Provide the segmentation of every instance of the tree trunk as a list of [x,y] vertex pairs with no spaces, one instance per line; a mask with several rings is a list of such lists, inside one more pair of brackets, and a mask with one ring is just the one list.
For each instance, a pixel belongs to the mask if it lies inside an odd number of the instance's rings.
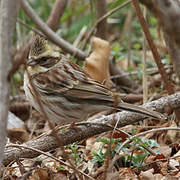
[[6,128],[7,124],[8,108],[9,90],[9,86],[8,73],[10,70],[11,66],[12,52],[13,34],[15,26],[18,9],[18,8],[20,4],[20,0],[1,0],[0,3],[0,166],[3,159],[4,149],[5,144],[6,140]]

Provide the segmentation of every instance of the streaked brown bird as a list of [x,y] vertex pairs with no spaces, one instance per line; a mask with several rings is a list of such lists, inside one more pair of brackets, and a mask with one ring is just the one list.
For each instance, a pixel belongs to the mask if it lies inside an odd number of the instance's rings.
[[37,34],[34,38],[31,46],[27,64],[27,69],[24,76],[24,88],[26,96],[34,108],[43,114],[42,109],[39,105],[37,97],[41,103],[41,104],[49,119],[57,123],[74,123],[85,120],[89,117],[94,114],[102,111],[111,109],[124,110],[139,113],[151,117],[161,119],[165,117],[162,114],[134,105],[122,102],[117,105],[117,107],[114,107],[114,102],[113,93],[107,88],[103,85],[90,78],[90,76],[79,66],[75,64],[64,56],[54,52],[50,46],[44,38],[38,35]]

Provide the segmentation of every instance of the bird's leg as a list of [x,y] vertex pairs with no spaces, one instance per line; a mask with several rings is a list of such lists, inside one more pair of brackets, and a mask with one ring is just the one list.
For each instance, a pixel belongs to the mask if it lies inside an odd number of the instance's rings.
[[72,122],[69,127],[69,129],[73,129],[77,131],[81,130],[80,129],[76,124],[75,122]]

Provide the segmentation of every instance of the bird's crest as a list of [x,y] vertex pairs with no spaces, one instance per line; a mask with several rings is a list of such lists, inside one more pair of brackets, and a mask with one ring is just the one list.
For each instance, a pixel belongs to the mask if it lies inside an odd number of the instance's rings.
[[29,73],[32,75],[32,74],[36,74],[40,72],[46,72],[50,68],[56,64],[61,59],[59,53],[54,52],[50,45],[48,43],[46,39],[42,36],[36,34],[36,35],[33,36],[32,41],[28,58],[27,63],[28,68],[27,68]]
[[45,53],[48,49],[48,45],[47,40],[43,37],[39,35],[34,35],[34,37],[33,37],[31,46],[29,55],[30,57],[34,57],[38,58],[39,56]]

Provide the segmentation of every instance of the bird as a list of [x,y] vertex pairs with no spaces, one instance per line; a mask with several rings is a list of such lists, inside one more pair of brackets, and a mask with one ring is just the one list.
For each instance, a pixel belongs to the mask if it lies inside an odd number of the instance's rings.
[[164,115],[158,112],[140,107],[136,105],[131,104],[120,101],[116,106],[115,101],[113,93],[110,89],[90,77],[87,72],[84,71],[82,67],[72,62],[73,61],[65,56],[65,55],[55,52],[44,37],[39,35],[35,35],[32,41],[26,65],[27,65],[24,75],[24,88],[25,94],[31,105],[38,111],[43,115],[44,111],[46,113],[49,120],[57,124],[69,124],[84,121],[93,115],[102,111],[109,110],[117,110],[121,111],[123,110],[138,113],[152,118],[163,119]]

